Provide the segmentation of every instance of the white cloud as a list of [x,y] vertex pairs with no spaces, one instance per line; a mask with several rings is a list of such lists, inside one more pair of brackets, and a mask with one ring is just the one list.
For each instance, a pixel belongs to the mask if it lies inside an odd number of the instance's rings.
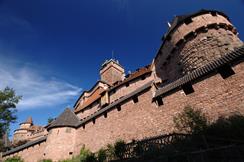
[[65,81],[60,80],[46,75],[39,70],[34,70],[33,67],[21,66],[16,66],[18,65],[11,62],[6,63],[6,60],[0,59],[0,90],[7,86],[15,89],[17,94],[23,96],[22,100],[20,102],[16,107],[20,110],[32,109],[39,108],[56,106],[64,104],[70,104],[70,101],[76,98],[81,92],[81,88],[75,86]]

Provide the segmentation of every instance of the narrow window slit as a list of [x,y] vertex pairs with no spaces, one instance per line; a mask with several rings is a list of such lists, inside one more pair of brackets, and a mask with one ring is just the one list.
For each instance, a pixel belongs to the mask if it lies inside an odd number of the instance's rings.
[[194,90],[191,83],[187,83],[183,85],[182,84],[182,88],[183,90],[186,95],[190,94],[194,92]]
[[157,97],[156,100],[157,105],[159,106],[163,105],[163,101],[162,97]]
[[104,113],[104,118],[107,118],[107,112]]
[[121,105],[117,105],[117,110],[120,111],[121,111]]
[[218,71],[223,79],[225,79],[235,74],[234,70],[232,69],[230,65],[225,65],[221,67],[218,69]]
[[139,101],[137,96],[133,97],[133,102],[136,103]]

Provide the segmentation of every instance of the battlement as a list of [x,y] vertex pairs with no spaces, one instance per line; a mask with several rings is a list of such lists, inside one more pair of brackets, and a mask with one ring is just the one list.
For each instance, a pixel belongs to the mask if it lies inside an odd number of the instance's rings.
[[[31,137],[38,137],[38,139],[27,143],[3,154],[4,158],[17,155],[22,157],[27,162],[36,162],[42,159],[50,159],[57,161],[69,158],[79,154],[80,149],[84,146],[92,151],[97,151],[108,144],[112,144],[118,139],[122,139],[126,142],[143,139],[150,137],[174,132],[174,127],[173,118],[187,106],[199,109],[205,113],[211,121],[217,120],[219,117],[223,117],[238,113],[244,115],[244,86],[243,82],[244,74],[244,45],[237,35],[237,31],[230,22],[229,18],[221,12],[202,10],[199,12],[189,15],[175,17],[168,32],[164,36],[162,44],[152,64],[139,69],[132,73],[124,77],[124,69],[117,61],[113,60],[106,61],[100,70],[101,78],[89,91],[84,91],[74,105],[74,110],[67,109],[55,120],[46,128],[49,131],[39,136],[42,131],[31,132]],[[19,134],[27,136],[29,131],[36,130],[31,120],[27,120],[28,122],[21,123],[21,128],[17,130],[15,136]]]
[[208,63],[208,62],[220,57],[236,48],[242,46],[242,41],[238,38],[236,30],[229,20],[227,16],[221,12],[209,10],[201,10],[193,14],[175,17],[169,30],[165,35],[162,44],[154,61],[156,75],[164,81],[170,82],[175,80],[186,74],[191,72],[196,69],[202,67]]

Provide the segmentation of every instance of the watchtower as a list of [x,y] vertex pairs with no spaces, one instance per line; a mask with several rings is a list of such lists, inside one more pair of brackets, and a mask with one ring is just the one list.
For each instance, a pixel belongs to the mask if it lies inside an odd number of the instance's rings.
[[169,28],[168,32],[164,36],[162,45],[154,61],[156,76],[164,81],[173,81],[186,74],[191,72],[224,55],[233,50],[233,49],[242,45],[242,41],[238,38],[237,31],[231,23],[228,17],[223,13],[218,11],[208,10],[201,10],[190,15],[176,16],[171,24],[169,24]]

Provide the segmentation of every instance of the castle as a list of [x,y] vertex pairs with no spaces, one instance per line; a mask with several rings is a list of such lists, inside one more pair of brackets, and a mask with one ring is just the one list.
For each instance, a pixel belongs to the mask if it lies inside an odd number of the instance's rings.
[[213,121],[219,117],[231,115],[236,113],[244,114],[244,48],[243,43],[238,37],[237,31],[231,23],[228,17],[222,12],[211,10],[201,10],[193,14],[175,17],[162,40],[162,44],[151,64],[137,70],[129,75],[125,75],[125,71],[122,65],[115,59],[108,60],[101,66],[100,73],[101,79],[89,90],[82,93],[75,104],[73,109],[67,109],[51,123],[44,127],[34,126],[31,118],[20,125],[20,129],[16,130],[14,136],[14,141],[28,140],[30,142],[3,153],[3,158],[15,156],[21,156],[27,162],[36,162],[42,159],[51,159],[54,161],[70,158],[78,154],[80,149],[84,146],[92,151],[96,151],[110,143],[114,143],[118,139],[122,139],[128,142],[158,135],[170,133],[174,131],[173,122],[173,118],[177,113],[181,112],[184,107],[189,105],[195,108],[199,108]]

